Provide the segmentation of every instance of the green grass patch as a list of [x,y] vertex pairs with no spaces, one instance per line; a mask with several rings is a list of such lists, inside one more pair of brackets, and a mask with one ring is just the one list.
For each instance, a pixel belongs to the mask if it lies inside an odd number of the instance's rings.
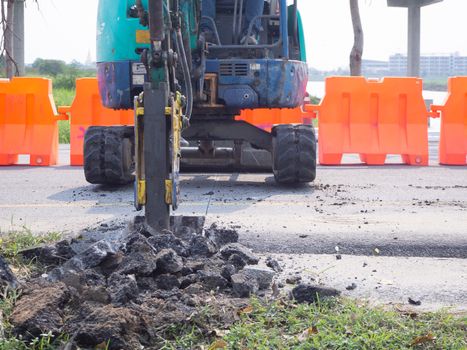
[[35,235],[28,228],[24,228],[20,230],[10,231],[6,233],[0,233],[0,255],[4,257],[8,262],[14,273],[20,279],[25,278],[42,273],[44,267],[39,264],[34,260],[25,259],[21,256],[20,252],[24,250],[42,245],[59,241],[61,238],[61,233],[49,233],[42,235]]
[[[70,106],[72,103],[75,96],[75,88],[54,88],[53,92],[54,98],[55,103],[57,107],[62,106]],[[59,129],[59,144],[70,144],[70,121],[59,121],[58,125]]]
[[163,349],[189,349],[199,345],[209,349],[253,349],[258,350],[281,349],[340,349],[345,350],[376,349],[467,349],[467,318],[454,316],[446,312],[403,315],[399,312],[370,307],[364,303],[342,299],[321,302],[317,305],[299,305],[289,302],[280,301],[271,303],[253,300],[247,311],[240,316],[241,320],[228,330],[217,331],[220,337],[212,339],[206,345],[206,337],[194,326],[189,326],[179,329],[179,336],[176,341],[167,343]]
[[30,248],[38,246],[44,244],[56,242],[61,239],[61,234],[56,232],[48,233],[43,235],[39,235],[33,234],[28,228],[22,228],[24,229],[10,231],[6,233],[0,233],[0,254],[13,263],[15,262],[19,255],[20,251]]
[[70,122],[65,120],[61,120],[58,122],[59,132],[59,143],[62,144],[69,144],[70,142]]
[[35,247],[41,245],[56,242],[61,239],[61,234],[56,232],[39,235],[33,234],[27,227],[20,230],[15,230],[4,233],[0,233],[0,255],[5,258],[16,276],[21,279],[42,273],[44,267],[39,264],[34,260],[25,259],[21,256],[20,251]]
[[447,79],[443,79],[439,78],[441,79],[424,79],[423,84],[423,88],[424,90],[435,91],[447,91],[448,85]]
[[314,105],[316,105],[320,104],[321,100],[319,97],[315,96],[310,96],[309,99],[310,99],[310,103]]
[[55,88],[54,87],[53,92],[54,100],[57,107],[60,106],[70,106],[72,103],[75,96],[75,89]]
[[40,337],[34,339],[31,341],[25,342],[19,339],[15,338],[9,338],[0,340],[0,350],[61,350],[65,349],[68,337],[61,337],[57,338],[50,334],[45,334]]

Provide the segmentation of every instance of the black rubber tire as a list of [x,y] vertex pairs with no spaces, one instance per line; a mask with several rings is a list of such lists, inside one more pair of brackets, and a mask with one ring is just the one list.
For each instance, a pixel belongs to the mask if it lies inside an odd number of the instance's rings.
[[276,182],[282,184],[288,184],[309,183],[314,181],[316,177],[316,137],[313,125],[279,125],[274,127],[272,131],[273,141],[273,150],[272,154],[273,160],[273,171]]
[[135,168],[134,157],[134,128],[126,126],[117,126],[107,127],[93,126],[88,129],[85,135],[84,144],[84,171],[86,179],[90,184],[113,185],[125,185],[134,181],[134,172]]

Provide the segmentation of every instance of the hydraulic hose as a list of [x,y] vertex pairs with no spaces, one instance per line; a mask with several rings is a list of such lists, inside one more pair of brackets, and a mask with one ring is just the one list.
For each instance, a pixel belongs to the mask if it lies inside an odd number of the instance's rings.
[[181,61],[183,76],[185,83],[186,95],[187,99],[186,108],[185,118],[189,121],[191,117],[193,109],[193,89],[191,80],[191,76],[186,53],[183,40],[181,29],[177,29],[176,34],[176,46],[177,52]]

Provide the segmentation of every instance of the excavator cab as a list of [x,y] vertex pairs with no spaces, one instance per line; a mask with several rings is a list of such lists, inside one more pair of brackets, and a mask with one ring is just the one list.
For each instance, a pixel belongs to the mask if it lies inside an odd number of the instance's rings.
[[[213,46],[240,45],[243,34],[243,28],[247,28],[250,33],[253,31],[253,23],[245,23],[245,5],[246,1],[236,0],[232,0],[228,2],[219,2],[216,6],[216,19],[207,17],[201,18],[211,23],[216,32],[215,37],[212,43]],[[265,0],[263,13],[255,19],[260,21],[262,29],[258,34],[258,45],[255,45],[255,52],[257,57],[282,58],[284,53],[282,49],[280,21],[281,12],[281,0]],[[291,59],[306,62],[306,58],[303,28],[300,14],[296,2],[292,5],[286,5],[287,16],[289,57]],[[219,49],[213,49],[212,56],[219,56]],[[241,55],[242,51],[234,50],[233,55]],[[252,58],[252,51],[244,57]]]
[[[214,41],[208,44],[208,51],[206,55],[205,78],[206,84],[200,83],[198,89],[199,93],[198,100],[203,107],[215,106],[221,104],[227,109],[284,108],[292,108],[302,105],[305,96],[308,73],[305,52],[300,46],[304,31],[299,32],[298,28],[302,28],[298,11],[295,5],[287,6],[285,0],[265,1],[264,12],[256,18],[261,24],[263,30],[259,32],[257,44],[241,43],[243,27],[248,28],[247,37],[253,33],[253,23],[245,25],[244,0],[235,0],[229,5],[218,5],[215,19],[207,17],[202,19],[210,22],[214,32]],[[297,29],[289,31],[289,22],[293,20],[289,17],[289,13],[294,14],[296,25],[291,27]],[[206,89],[208,98],[202,99]]]

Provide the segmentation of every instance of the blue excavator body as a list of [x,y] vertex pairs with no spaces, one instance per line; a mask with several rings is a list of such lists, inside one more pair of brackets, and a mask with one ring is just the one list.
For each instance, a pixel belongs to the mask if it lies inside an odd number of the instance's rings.
[[[192,76],[198,74],[193,84],[197,97],[195,104],[203,107],[204,112],[210,105],[218,110],[221,105],[227,110],[263,108],[293,108],[303,104],[308,78],[303,29],[299,12],[297,16],[297,28],[294,34],[291,23],[292,6],[286,7],[286,1],[266,1],[263,23],[264,30],[260,35],[258,47],[241,45],[232,39],[232,21],[237,21],[231,9],[221,8],[215,21],[220,43],[209,45],[208,52],[202,61],[195,51],[199,49],[197,26],[198,10],[201,5],[199,1],[181,1],[182,9],[185,13],[189,45],[193,52],[191,65],[193,69]],[[148,81],[147,70],[140,57],[142,52],[149,48],[149,40],[148,29],[140,23],[136,8],[136,0],[100,0],[99,4],[97,30],[97,62],[100,93],[105,106],[114,109],[128,109],[133,107],[133,97],[143,90],[144,83]],[[210,83],[214,78],[216,86],[205,83],[206,76]],[[148,1],[142,0],[143,7],[147,7]],[[201,91],[213,88],[217,91]]]

